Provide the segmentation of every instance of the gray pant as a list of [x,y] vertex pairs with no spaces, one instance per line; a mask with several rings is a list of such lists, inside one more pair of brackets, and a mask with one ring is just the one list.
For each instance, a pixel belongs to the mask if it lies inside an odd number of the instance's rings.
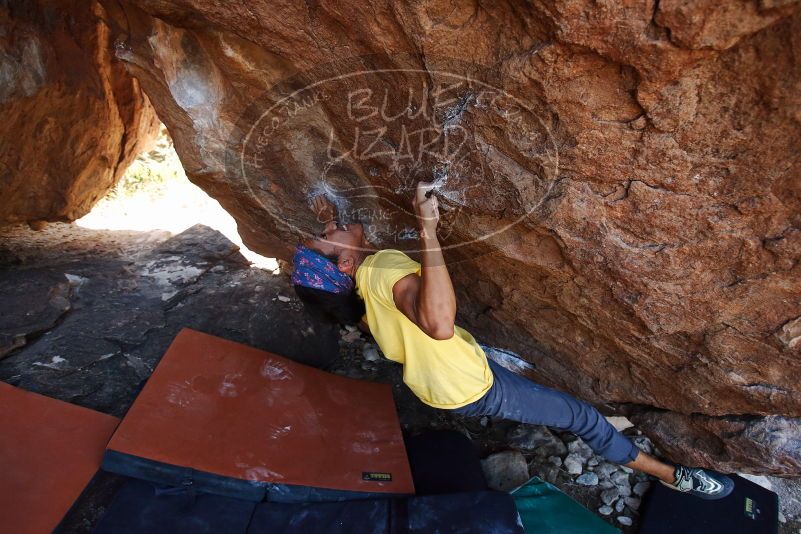
[[460,414],[470,416],[491,416],[524,423],[542,425],[570,431],[577,435],[598,454],[617,464],[625,464],[635,460],[640,450],[627,438],[619,432],[592,406],[569,395],[538,384],[506,369],[489,358],[489,364],[494,376],[494,384],[481,399],[453,411]]

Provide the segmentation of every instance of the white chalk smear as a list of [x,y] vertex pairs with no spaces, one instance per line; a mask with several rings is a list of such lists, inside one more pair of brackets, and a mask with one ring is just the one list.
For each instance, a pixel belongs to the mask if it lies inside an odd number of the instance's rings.
[[275,380],[286,380],[291,378],[291,373],[287,370],[278,362],[271,360],[267,360],[262,366],[260,372],[263,377]]
[[240,374],[227,374],[223,380],[218,390],[219,394],[224,397],[228,397],[230,398],[237,397],[239,393],[238,392],[234,380],[242,375]]
[[505,350],[481,345],[485,352],[486,356],[508,370],[516,373],[534,370],[535,366],[525,360],[515,353]]
[[269,434],[271,439],[278,439],[289,433],[291,430],[291,425],[285,425],[287,426],[277,427],[275,426],[270,428]]
[[32,365],[34,366],[47,368],[56,370],[60,370],[64,369],[63,363],[67,362],[67,360],[59,356],[53,356],[50,362],[46,363],[38,362],[34,362]]
[[167,401],[173,404],[181,407],[185,407],[189,406],[191,398],[191,394],[183,384],[173,384],[168,385]]
[[247,469],[245,473],[245,478],[250,481],[267,481],[276,479],[280,480],[284,478],[284,476],[265,467],[252,467],[254,468]]
[[361,454],[372,454],[380,452],[380,448],[369,444],[361,443],[357,442],[353,444],[352,449],[353,452]]

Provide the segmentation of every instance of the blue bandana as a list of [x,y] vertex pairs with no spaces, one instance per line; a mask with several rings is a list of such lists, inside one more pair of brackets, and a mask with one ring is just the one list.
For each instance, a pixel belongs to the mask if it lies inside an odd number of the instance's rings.
[[341,272],[335,264],[320,254],[302,245],[298,245],[294,258],[294,270],[292,276],[292,284],[317,289],[336,294],[349,293],[353,288],[353,280],[347,275]]

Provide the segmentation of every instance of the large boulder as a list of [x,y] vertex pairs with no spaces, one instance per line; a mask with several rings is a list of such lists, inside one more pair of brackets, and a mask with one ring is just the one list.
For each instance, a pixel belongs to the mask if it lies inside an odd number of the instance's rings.
[[[645,430],[684,462],[797,476],[800,450],[781,449],[794,459],[780,463],[767,458],[764,448],[732,445],[737,454],[724,455],[716,431],[729,443],[771,439],[772,421],[781,421],[781,439],[789,443],[801,436],[801,353],[801,157],[801,3],[790,1],[736,2],[633,1],[477,2],[308,1],[222,2],[207,0],[103,0],[112,28],[116,55],[140,83],[170,131],[188,176],[234,214],[247,247],[285,259],[313,224],[307,208],[308,197],[324,191],[348,217],[366,222],[379,245],[414,251],[416,231],[407,203],[417,179],[436,179],[443,206],[442,236],[458,292],[462,321],[486,341],[515,349],[537,365],[537,378],[591,401],[638,413]],[[677,451],[666,446],[680,438],[693,445]]]
[[82,216],[112,187],[135,157],[158,131],[158,118],[137,83],[114,56],[104,10],[97,2],[82,0],[11,0],[0,4],[0,181],[0,224],[24,221],[73,220]]

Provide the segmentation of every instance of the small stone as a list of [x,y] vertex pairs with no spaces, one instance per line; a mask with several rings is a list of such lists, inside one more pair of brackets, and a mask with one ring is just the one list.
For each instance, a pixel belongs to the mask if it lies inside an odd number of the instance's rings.
[[599,482],[598,476],[592,472],[587,472],[577,477],[576,482],[581,485],[586,486],[598,486]]
[[625,499],[620,499],[616,502],[615,506],[615,510],[617,513],[621,513],[624,511],[626,504],[624,500]]
[[611,474],[610,479],[617,485],[628,484],[629,478],[627,474],[620,471],[618,471]]
[[351,343],[359,339],[360,337],[360,332],[358,331],[349,331],[344,335],[342,336],[342,340],[346,342]]
[[371,362],[380,360],[380,356],[376,347],[369,343],[364,344],[363,351],[362,351],[364,359]]
[[481,461],[482,468],[487,481],[488,486],[492,489],[500,491],[509,491],[520,486],[529,480],[528,464],[522,454],[518,451],[504,451],[493,454]]
[[288,297],[283,295],[278,294],[280,295],[277,295],[277,299],[282,302],[289,302],[292,300]]
[[565,459],[563,463],[569,474],[578,475],[582,473],[583,467],[583,459],[579,456],[574,454],[570,454]]
[[349,332],[353,332],[358,330],[358,327],[351,325],[345,325],[345,329]]
[[634,486],[633,491],[635,495],[642,497],[645,493],[650,487],[650,482],[645,481],[643,482],[639,482]]
[[606,417],[607,421],[619,432],[625,430],[634,426],[628,418],[621,416],[609,416],[611,417]]
[[633,439],[634,444],[642,451],[648,454],[653,454],[653,445],[648,437],[644,436],[638,436]]
[[617,519],[619,523],[625,526],[630,526],[634,523],[633,522],[631,518],[626,516],[619,516]]
[[614,473],[618,470],[617,466],[608,462],[604,462],[599,465],[595,471],[599,474],[600,477],[604,478],[608,478]]
[[610,505],[616,501],[620,495],[620,493],[617,487],[615,487],[605,490],[601,494],[601,499],[604,504]]
[[590,467],[594,467],[599,465],[600,461],[597,457],[594,456],[587,461],[587,465]]
[[613,512],[613,508],[610,506],[606,505],[599,507],[598,512],[602,515],[607,516],[611,514]]
[[787,521],[786,517],[780,512],[779,511],[778,519],[780,523],[786,523]]
[[560,471],[558,467],[549,467],[545,473],[544,480],[552,484],[556,483]]
[[489,423],[489,418],[486,416],[482,416],[479,422],[482,427],[487,427]]
[[581,457],[586,461],[588,459],[593,456],[593,451],[580,439],[578,439],[568,444],[568,452],[571,454],[575,454]]
[[604,480],[600,482],[600,487],[604,489],[609,489],[616,486],[610,481],[608,480]]
[[549,430],[545,427],[532,425],[518,425],[507,436],[510,443],[515,447],[522,450],[535,452],[537,455],[543,458],[550,456],[565,456],[567,453],[567,448],[564,443]]
[[630,474],[634,473],[634,470],[628,467],[622,465],[618,467],[620,468],[619,469],[628,474]]
[[619,491],[620,495],[623,497],[627,497],[631,496],[632,492],[632,490],[630,486],[626,484],[627,485],[620,485],[616,486]]
[[562,466],[562,462],[563,463],[561,458],[557,456],[551,456],[546,460],[552,464],[557,467],[558,467]]
[[625,497],[625,503],[631,510],[636,511],[638,510],[641,504],[641,499],[634,497]]

